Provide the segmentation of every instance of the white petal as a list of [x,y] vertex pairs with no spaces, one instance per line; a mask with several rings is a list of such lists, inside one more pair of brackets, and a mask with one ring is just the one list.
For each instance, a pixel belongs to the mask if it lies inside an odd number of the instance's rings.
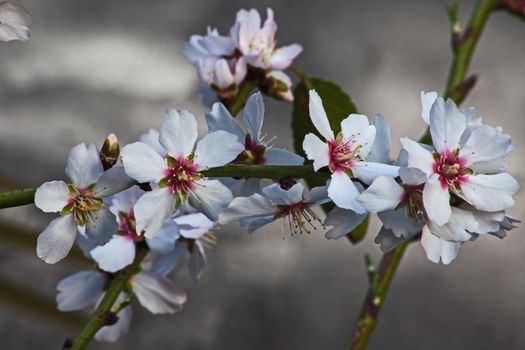
[[291,45],[282,47],[275,50],[271,57],[270,56],[269,68],[274,69],[279,69],[279,70],[288,68],[293,61],[293,59],[301,53],[303,49],[301,45],[297,44],[293,44]]
[[175,285],[175,283],[165,277],[151,272],[143,271],[132,278],[132,284],[134,292],[141,305],[154,314],[172,314],[181,310],[183,305],[186,301],[186,295],[184,291]]
[[353,176],[361,180],[366,184],[370,184],[375,179],[379,176],[386,176],[394,178],[398,176],[399,170],[398,166],[380,163],[370,162],[357,162],[352,169]]
[[[95,334],[95,338],[97,341],[114,342],[120,338],[128,333],[131,324],[132,314],[132,309],[130,305],[129,305],[119,312],[118,317],[119,318],[116,324],[109,326],[104,326]],[[127,299],[127,293],[122,292],[116,300],[115,305],[118,305],[123,302]]]
[[309,193],[305,196],[309,203],[313,204],[314,205],[321,205],[329,202],[330,200],[328,196],[327,186],[318,186],[313,188],[312,188]]
[[303,143],[303,148],[309,160],[313,160],[313,165],[314,171],[316,171],[324,166],[328,166],[329,162],[329,147],[327,143],[322,141],[319,137],[311,133],[310,133],[305,136]]
[[404,149],[408,154],[408,167],[417,168],[429,175],[433,173],[433,168],[434,160],[432,156],[432,153],[424,148],[419,144],[411,139],[405,138],[401,138],[400,141]]
[[385,228],[392,232],[396,237],[402,237],[407,238],[421,231],[424,221],[421,219],[415,219],[408,216],[406,212],[406,208],[402,207],[395,210],[390,210],[381,212],[377,214],[383,224]]
[[192,213],[187,215],[177,216],[174,220],[180,228],[180,233],[183,237],[191,239],[197,239],[201,237],[206,233],[210,231],[216,224],[215,222],[207,218],[204,214],[200,213]]
[[327,116],[323,106],[322,101],[320,97],[315,90],[310,90],[309,95],[309,112],[311,120],[313,124],[322,136],[328,141],[334,140],[334,135],[332,130]]
[[118,216],[119,212],[130,213],[136,201],[146,192],[142,190],[137,186],[135,186],[128,189],[118,193],[111,197],[111,204],[110,209],[112,213],[116,216]]
[[198,210],[208,217],[211,221],[217,221],[219,213],[230,204],[233,198],[231,191],[218,180],[202,180],[197,183],[197,185],[193,191],[193,195],[189,196],[189,201],[190,205]]
[[167,111],[161,125],[159,135],[159,141],[167,151],[169,155],[175,158],[186,157],[191,153],[196,140],[198,136],[198,126],[196,118],[191,112],[184,110],[178,111],[172,108]]
[[125,171],[123,166],[114,166],[103,173],[100,177],[95,186],[94,193],[95,191],[96,196],[100,198],[116,194],[130,187],[136,183],[133,179],[128,176]]
[[377,235],[374,240],[375,243],[380,245],[381,251],[385,254],[390,252],[406,240],[407,238],[400,236],[395,235],[391,230],[387,229],[383,226]]
[[430,220],[434,221],[438,226],[444,225],[450,219],[451,211],[451,207],[449,203],[450,197],[448,187],[443,188],[443,187],[439,180],[439,176],[436,174],[432,174],[425,186],[423,192],[423,203],[427,214]]
[[454,260],[458,253],[460,245],[460,242],[454,242],[443,240],[436,236],[432,234],[426,225],[423,229],[421,240],[421,243],[429,260],[435,263],[439,263],[440,259],[445,265],[449,264],[453,260]]
[[508,173],[501,173],[492,175],[473,175],[468,177],[468,181],[461,185],[462,197],[479,210],[489,211],[490,212],[508,209],[514,205],[513,195],[517,193],[519,189],[519,185],[515,179]]
[[195,163],[197,163],[200,169],[212,168],[225,165],[234,160],[244,149],[244,145],[238,141],[238,136],[222,130],[220,130],[208,134],[197,143],[195,154]]
[[396,208],[401,201],[405,192],[404,190],[392,177],[381,176],[376,178],[374,182],[363,192],[357,197],[357,201],[362,205],[370,212],[375,213]]
[[291,205],[299,203],[303,200],[303,195],[304,187],[302,183],[297,183],[287,190],[283,189],[279,184],[275,183],[274,184],[264,187],[262,191],[267,198],[273,206],[282,205]]
[[29,14],[25,9],[18,5],[7,1],[0,3],[0,41],[5,41],[18,40],[25,41],[29,40],[32,21]]
[[90,239],[100,245],[106,244],[111,239],[118,229],[118,225],[116,217],[113,214],[107,207],[103,207],[93,214],[94,218],[86,223],[84,227],[85,231],[85,235]]
[[162,188],[146,193],[140,197],[134,207],[134,211],[136,220],[136,230],[138,234],[145,234],[146,237],[153,238],[160,230],[165,222],[173,213],[175,209],[175,198],[168,188]]
[[45,212],[58,212],[62,210],[68,203],[69,193],[68,186],[62,181],[54,181],[50,182],[47,182],[38,187],[35,194],[34,201],[35,205],[40,209]]
[[188,267],[194,283],[197,284],[205,270],[206,266],[206,259],[203,245],[199,241],[195,241],[195,249],[191,255],[188,263]]
[[428,223],[429,231],[436,236],[444,240],[451,241],[467,241],[471,239],[471,234],[468,232],[475,232],[479,226],[472,212],[453,207],[451,216],[448,222],[440,227],[431,221]]
[[214,68],[215,79],[214,80],[215,85],[220,89],[228,88],[235,83],[235,79],[227,62],[225,59],[219,59],[215,61]]
[[42,233],[38,236],[37,243],[37,256],[49,264],[53,264],[63,259],[69,252],[75,241],[77,233],[76,224],[72,215],[67,215],[65,216],[61,216],[53,220]]
[[90,185],[95,184],[103,172],[103,167],[96,147],[93,143],[88,145],[81,143],[70,150],[67,159],[67,165],[65,170],[66,174],[71,180],[75,187],[84,189]]
[[420,169],[418,168],[407,168],[403,167],[399,169],[399,175],[401,179],[403,184],[412,185],[416,186],[422,184],[427,181],[427,174]]
[[212,112],[206,113],[206,121],[208,126],[209,132],[215,132],[213,131],[223,130],[238,136],[239,141],[244,141],[245,135],[235,120],[223,104],[219,102],[213,104],[211,111]]
[[257,193],[249,197],[238,197],[233,200],[226,209],[221,212],[219,216],[219,222],[224,225],[248,218],[258,217],[271,215],[277,211],[266,198]]
[[359,214],[362,214],[366,212],[366,209],[356,200],[359,192],[356,186],[348,175],[341,171],[337,171],[332,174],[330,183],[328,187],[328,194],[330,198],[339,208],[352,210]]
[[159,138],[159,133],[156,129],[150,128],[147,133],[144,134],[140,136],[139,141],[145,143],[154,149],[161,157],[165,157],[167,154],[166,150],[164,148],[160,143]]
[[100,269],[109,272],[116,272],[131,264],[135,257],[135,245],[132,239],[133,238],[116,235],[104,246],[99,246],[92,250],[90,254],[92,258],[96,261]]
[[438,97],[438,96],[437,92],[429,92],[425,93],[424,91],[421,91],[421,99],[422,109],[421,116],[426,123],[429,124],[430,116],[430,111],[432,106]]
[[127,175],[141,183],[146,182],[158,182],[165,177],[165,171],[167,167],[165,160],[150,146],[142,142],[136,142],[125,146],[122,150],[121,157],[125,171]]
[[176,224],[175,221],[168,219],[164,224],[161,229],[154,238],[146,238],[147,243],[150,250],[156,253],[163,254],[171,253],[174,249],[176,240],[180,238],[179,225]]
[[488,162],[493,161],[498,162],[499,158],[506,156],[509,152],[513,150],[510,136],[501,132],[501,129],[491,127],[487,125],[482,125],[473,130],[465,144],[461,150],[461,155],[467,158],[467,167],[474,169],[477,162]]
[[262,126],[264,119],[265,108],[262,96],[260,92],[257,92],[250,96],[250,97],[246,103],[244,110],[244,121],[249,133],[254,141],[258,142],[260,137]]
[[466,117],[458,109],[455,103],[449,99],[445,102],[442,98],[437,98],[430,111],[430,132],[432,136],[432,140],[435,148],[441,153],[447,150],[451,151],[457,148],[461,137],[466,128],[467,124]]
[[260,191],[260,187],[261,179],[256,178],[233,180],[236,183],[232,187],[228,186],[225,182],[225,178],[220,179],[222,183],[227,185],[232,191],[234,197],[248,197],[255,193],[257,193]]
[[375,138],[370,152],[367,157],[368,161],[382,163],[388,163],[390,160],[390,144],[391,140],[390,135],[390,127],[385,121],[383,115],[378,114],[373,117],[372,122],[376,130]]
[[283,149],[275,148],[271,148],[266,150],[263,157],[267,160],[265,164],[270,165],[302,165],[304,162],[304,158],[290,151]]
[[339,208],[335,207],[332,211],[328,213],[323,224],[323,225],[328,226],[333,226],[333,228],[326,232],[325,237],[328,239],[338,239],[344,236],[354,230],[357,226],[363,222],[367,215],[368,214],[358,214],[353,211]]
[[374,125],[370,125],[367,115],[355,114],[351,114],[341,122],[341,130],[345,140],[352,140],[351,143],[352,148],[360,147],[357,153],[362,159],[366,158],[370,152],[374,143],[376,133],[376,129]]
[[240,222],[241,226],[243,227],[247,226],[248,232],[252,233],[256,231],[262,227],[277,219],[274,215],[269,215],[271,216],[260,217],[258,218],[245,220]]
[[161,255],[156,258],[155,259],[151,268],[150,271],[157,273],[163,276],[167,276],[177,267],[179,263],[181,258],[188,252],[188,245],[187,241],[182,241],[178,240],[175,244],[174,250],[170,253]]
[[57,286],[58,293],[56,299],[59,311],[67,311],[80,310],[90,305],[95,304],[102,294],[104,285],[106,280],[104,274],[97,271],[81,271],[61,280]]

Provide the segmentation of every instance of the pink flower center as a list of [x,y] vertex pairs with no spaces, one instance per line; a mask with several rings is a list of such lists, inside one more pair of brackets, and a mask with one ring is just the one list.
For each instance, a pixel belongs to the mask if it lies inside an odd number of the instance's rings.
[[165,172],[165,178],[158,184],[162,187],[168,187],[172,193],[176,194],[182,201],[186,199],[188,194],[192,192],[196,185],[196,181],[202,179],[202,175],[198,171],[198,165],[192,161],[193,156],[191,155],[186,158],[180,157],[177,159],[167,156],[168,168]]
[[332,172],[350,169],[354,166],[354,161],[358,160],[358,152],[361,147],[360,145],[355,145],[355,141],[353,138],[345,140],[339,140],[339,136],[338,138],[330,142],[329,143],[329,168]]
[[452,152],[446,150],[442,153],[433,152],[434,161],[433,168],[433,172],[439,175],[439,180],[443,189],[450,188],[460,192],[460,185],[467,182],[469,169],[465,167],[466,163],[466,159],[459,156],[459,149],[457,149]]
[[129,213],[123,212],[118,212],[119,234],[131,240],[137,241],[143,239],[143,236],[137,235],[136,230],[136,220],[134,214],[133,207],[127,212]]
[[62,214],[72,214],[74,218],[80,226],[84,226],[87,222],[95,220],[98,212],[104,204],[102,199],[96,197],[93,191],[93,185],[84,189],[80,189],[76,188],[72,185],[68,185],[69,193],[68,203],[62,210]]
[[258,144],[255,140],[253,140],[250,134],[247,134],[245,138],[245,144],[244,142],[245,150],[241,152],[233,162],[235,164],[261,165],[266,164],[266,159],[264,155],[266,151],[266,146],[262,144]]

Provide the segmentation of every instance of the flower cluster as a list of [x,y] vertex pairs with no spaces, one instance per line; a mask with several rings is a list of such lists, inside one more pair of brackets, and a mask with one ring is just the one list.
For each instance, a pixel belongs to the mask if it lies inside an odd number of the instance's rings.
[[290,78],[283,72],[302,51],[302,47],[297,44],[281,47],[276,46],[275,34],[277,27],[272,9],[267,9],[267,19],[262,23],[261,17],[256,9],[238,11],[235,23],[231,28],[228,36],[221,36],[216,29],[208,28],[206,36],[193,35],[183,48],[184,53],[189,61],[197,70],[203,85],[201,89],[201,98],[208,106],[215,101],[217,95],[222,102],[227,102],[236,96],[240,84],[247,79],[253,81],[264,92],[277,98],[289,101],[293,100]]

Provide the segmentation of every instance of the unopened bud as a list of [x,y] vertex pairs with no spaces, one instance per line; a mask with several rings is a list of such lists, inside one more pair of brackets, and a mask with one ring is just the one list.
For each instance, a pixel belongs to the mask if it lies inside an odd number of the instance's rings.
[[277,99],[292,102],[294,98],[292,93],[291,88],[292,83],[290,79],[286,74],[281,71],[272,71],[267,74],[260,87],[264,93]]
[[117,137],[114,133],[110,133],[105,140],[100,153],[100,157],[105,171],[106,170],[112,167],[117,163],[119,156],[120,152],[120,148]]

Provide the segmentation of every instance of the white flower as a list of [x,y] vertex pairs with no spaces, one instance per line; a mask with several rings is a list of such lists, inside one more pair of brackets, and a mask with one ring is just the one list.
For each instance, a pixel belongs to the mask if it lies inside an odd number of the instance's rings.
[[197,68],[201,80],[208,85],[215,89],[220,91],[225,90],[231,90],[235,91],[236,87],[243,81],[246,75],[247,71],[245,60],[241,58],[237,60],[227,60],[222,58],[218,59],[210,57],[199,61]]
[[234,199],[228,207],[219,214],[219,223],[224,224],[229,224],[240,220],[241,226],[247,226],[249,232],[253,232],[265,225],[278,219],[283,219],[283,237],[286,230],[289,230],[292,236],[296,234],[310,233],[310,230],[316,228],[316,222],[321,225],[320,217],[312,210],[312,206],[318,206],[329,201],[325,187],[316,187],[311,190],[309,194],[305,192],[305,187],[301,183],[297,183],[288,189],[284,189],[278,184],[272,184],[262,189],[263,195],[256,193],[248,197],[238,197]]
[[[313,161],[313,165],[315,172],[326,165],[332,173],[331,179],[328,189],[329,196],[339,208],[352,210],[359,214],[366,212],[365,208],[355,200],[359,192],[351,178],[352,175],[367,184],[372,182],[375,177],[382,175],[397,177],[399,167],[377,162],[368,161],[367,157],[373,148],[376,136],[376,127],[370,124],[366,115],[352,114],[341,122],[341,132],[336,137],[331,128],[320,97],[315,91],[311,89],[309,106],[311,119],[313,124],[326,141],[322,141],[318,136],[311,133],[306,135],[303,144],[303,148],[308,158]],[[384,142],[382,139],[377,142]]]
[[298,44],[294,44],[276,49],[275,33],[277,29],[277,25],[273,18],[273,11],[267,8],[267,19],[261,27],[261,18],[257,10],[253,9],[249,10],[242,10],[238,11],[235,24],[231,30],[231,37],[236,43],[237,47],[242,54],[248,64],[256,67],[274,70],[282,70],[288,68],[292,62],[302,51],[302,47]]
[[[259,93],[254,93],[248,100],[244,109],[244,121],[247,131],[244,132],[222,103],[215,103],[212,108],[211,112],[206,114],[206,119],[210,133],[211,132],[223,130],[238,136],[244,143],[244,149],[236,158],[232,163],[236,164],[249,165],[256,164],[279,165],[300,165],[304,162],[303,158],[287,150],[273,147],[270,143],[274,139],[265,140],[266,136],[261,133],[265,110],[262,95]],[[247,196],[259,191],[259,179],[242,179],[236,182],[234,193]]]
[[171,108],[167,113],[160,127],[159,140],[167,155],[163,157],[147,144],[142,142],[138,142],[125,146],[122,151],[122,159],[126,173],[139,182],[151,182],[159,186],[143,195],[134,206],[137,233],[153,238],[159,231],[166,220],[174,213],[176,208],[188,199],[191,205],[207,216],[213,221],[217,219],[219,211],[226,206],[232,199],[231,191],[217,180],[206,180],[200,172],[206,169],[225,165],[232,161],[244,148],[236,135],[223,131],[218,131],[210,133],[200,140],[193,150],[198,135],[196,118],[186,110],[178,111]]
[[0,3],[0,41],[5,41],[18,40],[25,41],[29,40],[32,21],[28,12],[20,6],[11,2],[5,1]]
[[400,139],[403,147],[408,153],[408,166],[418,168],[424,172],[428,178],[423,191],[423,199],[426,211],[430,219],[440,225],[444,225],[450,218],[451,213],[450,200],[450,191],[464,199],[478,209],[485,211],[498,211],[507,209],[514,205],[513,195],[517,193],[519,186],[512,176],[504,171],[505,165],[503,157],[514,149],[509,136],[502,133],[500,128],[495,128],[485,125],[478,125],[469,129],[469,122],[466,115],[457,109],[455,103],[451,100],[445,101],[441,98],[437,98],[430,109],[429,116],[430,130],[434,147],[433,151],[428,150],[417,143],[407,138]]
[[88,238],[99,244],[105,244],[117,230],[117,225],[114,217],[104,203],[103,198],[118,192],[132,185],[133,181],[125,174],[122,167],[117,166],[104,171],[96,146],[92,144],[87,146],[83,143],[74,147],[70,152],[67,159],[66,174],[73,183],[67,184],[62,181],[45,182],[37,190],[35,196],[35,205],[45,212],[60,212],[60,217],[53,220],[45,230],[39,235],[37,243],[37,255],[47,263],[56,263],[67,255],[76,239],[78,226]]
[[229,56],[233,54],[235,49],[235,42],[229,37],[221,36],[216,29],[208,27],[206,36],[195,35],[191,36],[190,40],[183,45],[183,52],[190,63],[196,67],[198,67],[201,61],[211,58],[215,58],[217,59],[225,56]]

